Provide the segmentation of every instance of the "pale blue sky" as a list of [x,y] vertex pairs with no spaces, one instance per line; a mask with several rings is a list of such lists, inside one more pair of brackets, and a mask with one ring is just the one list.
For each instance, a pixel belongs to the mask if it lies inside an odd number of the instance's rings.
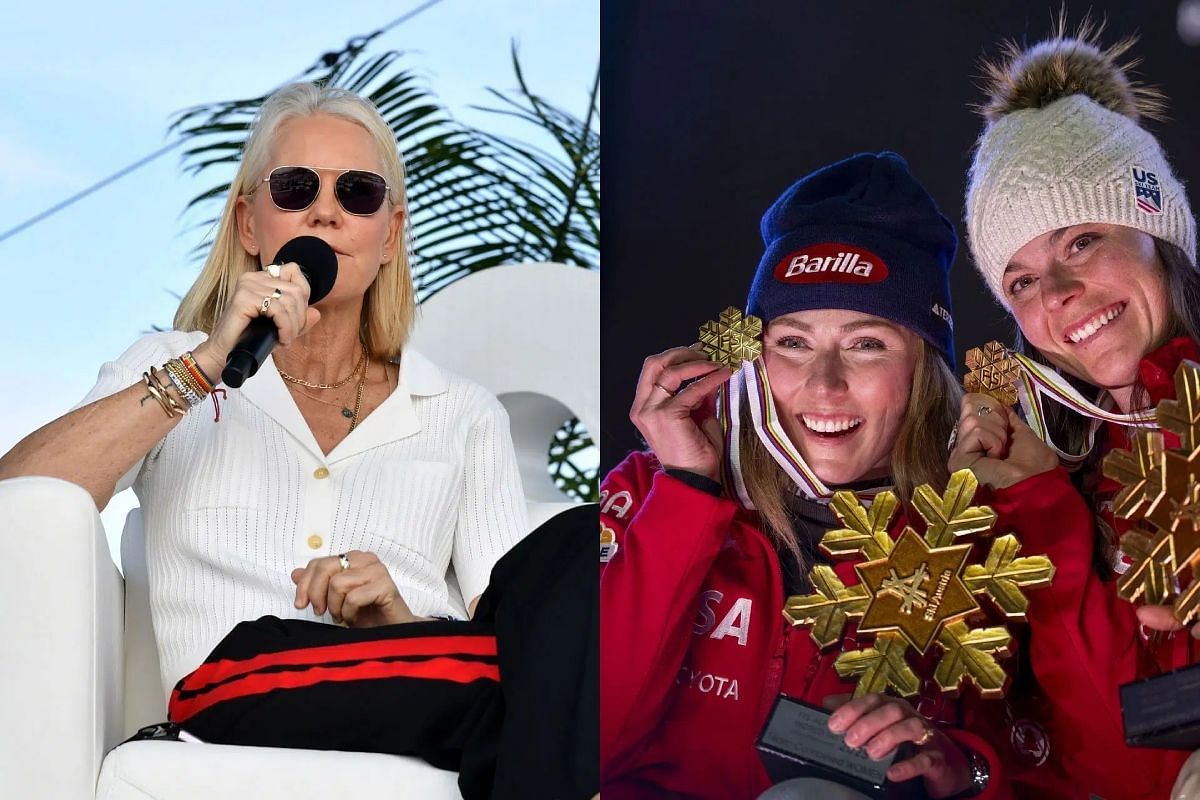
[[[0,89],[0,228],[5,230],[168,142],[165,129],[173,112],[199,103],[253,96],[297,75],[326,50],[340,49],[351,36],[369,33],[421,4],[421,0],[316,2],[312,0],[211,0],[193,5],[115,0],[102,4],[74,2],[25,3],[0,26],[0,45],[7,59]],[[0,390],[0,453],[77,402],[93,384],[99,364],[116,356],[152,324],[169,325],[177,302],[170,292],[183,293],[199,267],[188,255],[203,235],[182,212],[188,199],[209,186],[213,177],[184,177],[177,150],[1,244],[0,271],[6,288],[0,301],[0,360],[6,380]],[[484,87],[513,88],[509,43],[516,39],[525,76],[536,92],[581,116],[599,56],[599,0],[444,0],[376,40],[371,51],[408,50],[404,63],[420,70],[452,115],[506,133],[499,118],[468,109],[472,105],[493,105]],[[104,514],[109,532],[128,506],[128,499]]]

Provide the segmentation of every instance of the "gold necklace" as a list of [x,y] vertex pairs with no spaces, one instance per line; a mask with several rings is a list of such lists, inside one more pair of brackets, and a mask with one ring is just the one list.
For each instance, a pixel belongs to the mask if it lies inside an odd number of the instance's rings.
[[[357,393],[355,405],[351,419],[349,431],[352,432],[359,422],[359,417],[364,391],[367,373],[367,369],[370,363],[368,358],[364,363],[357,389]],[[344,417],[346,409],[343,409]]]
[[334,402],[329,401],[302,391],[296,388],[295,392],[307,398],[319,403],[329,406],[338,408],[344,412],[343,415],[348,417],[352,415],[352,410],[346,407],[344,403]]
[[363,364],[367,356],[366,352],[364,348],[358,361],[346,377],[333,384],[313,383],[291,376],[276,365],[276,369],[283,379],[294,384],[314,389],[325,390],[339,388],[350,382]]
[[341,403],[331,402],[302,391],[296,390],[299,394],[307,398],[326,405],[340,408],[342,416],[351,420],[350,432],[358,425],[365,385],[370,363],[369,359],[364,362],[360,361],[362,368],[356,394],[355,404],[353,409]]

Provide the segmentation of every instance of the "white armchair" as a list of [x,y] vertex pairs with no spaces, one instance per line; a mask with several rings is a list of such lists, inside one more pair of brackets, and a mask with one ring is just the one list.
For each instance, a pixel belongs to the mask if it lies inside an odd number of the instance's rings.
[[[133,800],[199,798],[326,798],[333,797],[459,798],[455,773],[435,769],[416,759],[364,753],[275,749],[154,741],[115,746],[142,726],[164,720],[166,711],[150,617],[140,509],[129,512],[120,547],[125,579],[112,563],[101,520],[89,495],[79,487],[57,479],[33,477],[0,481],[0,519],[8,546],[0,557],[0,606],[8,610],[8,626],[0,644],[0,798]],[[553,486],[546,472],[546,454],[554,431],[573,414],[583,420],[595,442],[599,439],[599,276],[596,272],[545,263],[491,269],[458,281],[424,303],[412,344],[448,370],[471,377],[499,396],[509,412],[533,528],[568,505]]]

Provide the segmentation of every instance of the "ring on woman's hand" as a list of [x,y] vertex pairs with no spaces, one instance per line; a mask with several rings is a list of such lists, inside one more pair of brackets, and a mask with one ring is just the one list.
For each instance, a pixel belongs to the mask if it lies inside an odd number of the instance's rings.
[[282,297],[282,291],[276,288],[271,294],[263,298],[260,308],[260,314],[265,314],[268,310],[273,300]]
[[663,391],[668,395],[674,397],[676,393],[657,382],[653,384],[657,388]]
[[281,275],[281,264],[269,264],[263,269],[273,278],[278,279]]
[[924,728],[924,733],[917,739],[913,741],[913,744],[919,747],[928,744],[933,737],[935,732],[934,727],[926,725]]
[[992,407],[984,405],[980,407],[977,411],[977,416],[983,416],[992,413],[993,410]]
[[349,558],[347,553],[342,553],[337,556],[340,565],[342,570],[346,570],[350,568],[350,563]]
[[959,426],[959,422],[956,422],[953,427],[948,440],[947,447],[947,452],[953,451],[954,447],[956,443]]

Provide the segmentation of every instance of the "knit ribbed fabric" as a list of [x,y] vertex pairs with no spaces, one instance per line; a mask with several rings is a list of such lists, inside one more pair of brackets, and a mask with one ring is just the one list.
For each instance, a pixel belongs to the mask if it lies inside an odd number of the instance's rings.
[[[969,177],[966,202],[966,218],[969,242],[975,265],[999,301],[1008,307],[1001,276],[1014,254],[1029,241],[1052,230],[1084,223],[1110,223],[1134,228],[1178,246],[1195,262],[1196,226],[1182,185],[1176,178],[1157,140],[1130,118],[1107,109],[1082,93],[1061,98],[1042,108],[1012,111],[989,126],[981,137]],[[1161,193],[1161,213],[1151,213],[1138,206],[1134,171],[1154,173]]]
[[[387,567],[406,602],[416,615],[465,615],[465,609],[450,596],[445,576],[452,563],[465,602],[483,593],[493,564],[527,532],[526,508],[505,410],[493,396],[473,382],[445,372],[412,350],[404,351],[398,388],[328,455],[323,455],[270,359],[240,390],[229,390],[216,423],[210,402],[194,409],[117,485],[118,492],[132,484],[143,509],[151,611],[165,691],[201,663],[221,638],[239,622],[267,615],[332,622],[329,617],[295,609],[291,571],[313,559],[352,550],[374,552]],[[162,332],[143,337],[115,362],[106,363],[81,406],[129,387],[146,370],[195,347],[206,338],[203,333]]]
[[934,200],[909,171],[907,162],[894,152],[861,153],[817,170],[792,183],[772,204],[762,217],[760,228],[765,248],[749,291],[746,314],[759,317],[766,325],[784,314],[814,309],[848,309],[892,320],[923,337],[952,365],[955,358],[948,273],[957,249],[957,237],[950,221],[941,214]]

